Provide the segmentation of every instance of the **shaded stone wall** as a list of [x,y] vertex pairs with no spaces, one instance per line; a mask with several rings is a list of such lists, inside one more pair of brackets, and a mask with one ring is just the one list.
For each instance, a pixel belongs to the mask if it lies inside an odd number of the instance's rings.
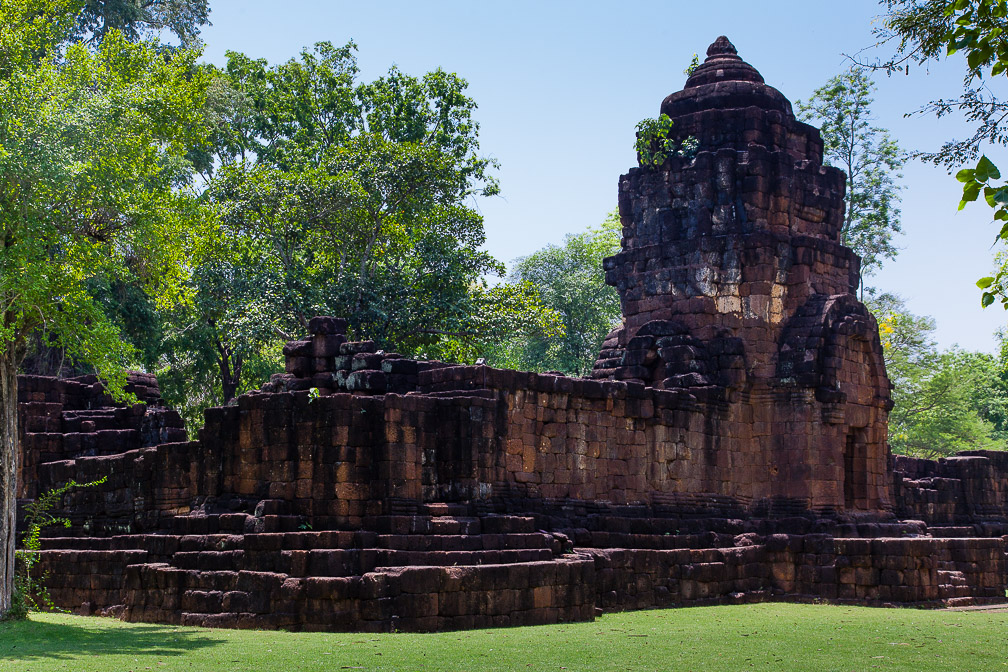
[[[886,534],[927,535],[927,525],[871,519],[855,522],[817,518],[781,502],[746,507],[733,498],[651,491],[657,481],[671,482],[667,463],[644,462],[632,447],[675,419],[703,417],[678,406],[698,399],[629,383],[585,381],[488,369],[436,365],[417,380],[427,391],[411,395],[333,394],[312,399],[307,392],[247,394],[233,407],[210,409],[200,441],[172,443],[40,465],[40,487],[109,476],[103,487],[70,492],[66,511],[75,523],[69,537],[46,537],[42,562],[55,603],[65,608],[138,620],[220,626],[376,630],[433,630],[585,620],[602,610],[813,597],[870,604],[961,604],[1004,600],[1006,539],[886,538]],[[521,437],[527,433],[541,439],[534,451]],[[791,527],[801,534],[772,534]]]
[[1005,544],[999,539],[974,540],[930,539],[848,539],[822,535],[776,535],[762,539],[762,543],[730,548],[658,550],[616,549],[585,549],[584,554],[594,558],[596,587],[600,605],[607,609],[639,609],[675,605],[805,596],[843,602],[878,604],[935,604],[957,596],[955,583],[968,587],[964,592],[994,601],[1004,597]]
[[[1004,543],[994,539],[838,539],[825,535],[775,535],[741,547],[696,549],[582,549],[554,558],[548,549],[527,549],[524,562],[455,565],[460,551],[433,551],[411,566],[386,567],[361,561],[367,552],[345,534],[303,532],[219,537],[163,537],[148,550],[71,550],[44,553],[42,567],[50,573],[49,589],[56,603],[135,620],[206,626],[343,630],[444,630],[591,620],[598,609],[607,611],[814,597],[848,603],[902,605],[939,605],[960,600],[1001,601],[1004,595]],[[174,559],[174,566],[154,560]],[[497,561],[508,551],[497,551]]]
[[[755,404],[746,408],[754,415],[731,414],[723,402],[683,391],[650,389],[635,383],[581,380],[477,367],[440,367],[420,373],[418,394],[351,395],[343,392],[311,399],[306,392],[243,395],[236,406],[209,410],[199,440],[49,462],[35,469],[46,488],[65,481],[109,477],[101,498],[88,491],[72,492],[68,501],[76,517],[110,529],[142,531],[157,529],[162,518],[206,506],[250,510],[261,500],[282,500],[291,515],[304,516],[315,525],[360,527],[365,516],[410,511],[429,502],[493,502],[501,500],[598,501],[613,504],[654,504],[739,515],[772,510],[802,513],[814,506],[816,492],[842,498],[843,465],[816,460],[814,442],[802,443],[802,461],[788,462],[795,441],[787,435],[793,426],[775,422]],[[753,436],[765,438],[780,449],[765,451],[753,447]]]
[[893,457],[893,490],[897,501],[896,513],[902,517],[925,521],[929,526],[946,527],[977,527],[986,537],[1008,533],[1008,455],[1008,451],[977,450],[960,452],[954,456],[932,460],[898,456]]
[[[41,376],[18,376],[19,420],[22,446],[18,498],[34,499],[46,489],[39,489],[40,477],[37,470],[40,464],[69,460],[87,456],[120,454],[126,451],[186,438],[183,421],[176,411],[164,407],[156,377],[152,374],[129,372],[124,391],[135,396],[138,403],[131,406],[117,405],[94,376],[63,379]],[[62,484],[66,480],[47,483]]]

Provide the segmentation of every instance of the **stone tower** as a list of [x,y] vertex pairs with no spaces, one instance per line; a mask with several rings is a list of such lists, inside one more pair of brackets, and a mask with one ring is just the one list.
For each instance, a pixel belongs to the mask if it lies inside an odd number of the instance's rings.
[[687,391],[713,404],[722,450],[733,456],[750,453],[744,463],[767,461],[767,484],[758,475],[746,497],[792,497],[820,510],[875,511],[890,509],[886,436],[890,396],[876,321],[856,296],[861,259],[839,241],[844,215],[845,174],[822,163],[823,145],[818,129],[796,120],[789,101],[738,55],[728,38],[721,36],[708,48],[706,60],[691,74],[683,90],[666,97],[660,109],[673,120],[672,134],[681,140],[691,135],[699,142],[695,159],[673,157],[657,168],[633,168],[619,180],[619,209],[623,230],[622,251],[605,260],[606,280],[620,292],[624,320],[607,338],[592,373],[595,378],[637,381],[651,387]]

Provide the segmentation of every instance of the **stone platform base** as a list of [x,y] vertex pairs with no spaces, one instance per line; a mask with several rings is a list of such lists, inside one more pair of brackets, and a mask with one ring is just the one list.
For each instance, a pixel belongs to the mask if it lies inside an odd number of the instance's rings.
[[[384,516],[371,521],[373,530],[240,532],[231,516],[178,517],[173,533],[45,539],[42,562],[52,599],[62,608],[141,621],[203,626],[358,631],[432,631],[593,620],[602,611],[774,600],[811,599],[874,605],[956,606],[1005,602],[1005,560],[1008,538],[840,538],[825,534],[739,534],[724,548],[724,534],[636,534],[572,529],[542,532],[533,516]],[[632,548],[579,546],[579,542],[615,541]]]

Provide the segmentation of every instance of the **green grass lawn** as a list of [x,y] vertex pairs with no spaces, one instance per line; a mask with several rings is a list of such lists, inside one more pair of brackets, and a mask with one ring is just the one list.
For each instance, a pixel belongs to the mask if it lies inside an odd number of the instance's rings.
[[1008,670],[1008,612],[958,612],[787,604],[760,604],[637,612],[605,615],[592,623],[431,634],[388,634],[298,633],[223,630],[123,623],[115,620],[55,614],[34,615],[26,622],[0,623],[0,670],[25,672],[59,670],[115,672],[154,670],[214,671],[379,670],[812,670],[816,671],[937,670]]

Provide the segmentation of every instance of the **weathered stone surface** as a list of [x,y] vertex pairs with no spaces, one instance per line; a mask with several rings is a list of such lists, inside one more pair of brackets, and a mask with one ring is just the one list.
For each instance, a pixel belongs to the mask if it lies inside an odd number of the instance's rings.
[[657,169],[632,169],[619,183],[624,249],[606,262],[607,280],[621,292],[625,322],[606,339],[591,379],[405,359],[368,341],[347,342],[345,321],[325,316],[310,320],[308,335],[285,346],[286,371],[227,407],[208,409],[198,441],[186,441],[179,415],[163,407],[154,376],[132,375],[129,385],[147,405],[115,406],[95,379],[21,378],[22,496],[31,497],[68,481],[108,480],[100,487],[69,492],[63,511],[73,525],[44,540],[42,563],[59,606],[136,620],[232,627],[358,630],[438,630],[588,620],[597,610],[748,601],[798,595],[869,604],[943,604],[1005,600],[1008,535],[1008,467],[1003,454],[979,451],[936,462],[889,458],[885,441],[889,393],[875,321],[854,295],[859,260],[839,243],[844,175],[823,165],[819,132],[795,120],[788,102],[720,37],[682,91],[663,101],[677,132],[699,138],[695,160],[673,159]]
[[855,297],[860,259],[840,244],[845,180],[842,171],[822,165],[822,143],[818,130],[795,119],[788,101],[737,55],[731,43],[723,37],[710,46],[707,60],[692,73],[684,90],[666,97],[660,111],[673,119],[673,135],[698,139],[697,155],[692,160],[674,157],[658,168],[634,168],[620,179],[619,206],[623,230],[622,251],[605,261],[606,280],[620,292],[625,322],[607,338],[592,375],[596,378],[635,381],[658,388],[687,390],[709,404],[718,401],[717,422],[706,429],[719,454],[716,493],[747,501],[774,498],[800,499],[813,509],[876,512],[892,509],[887,473],[886,424],[891,401],[875,319]]

